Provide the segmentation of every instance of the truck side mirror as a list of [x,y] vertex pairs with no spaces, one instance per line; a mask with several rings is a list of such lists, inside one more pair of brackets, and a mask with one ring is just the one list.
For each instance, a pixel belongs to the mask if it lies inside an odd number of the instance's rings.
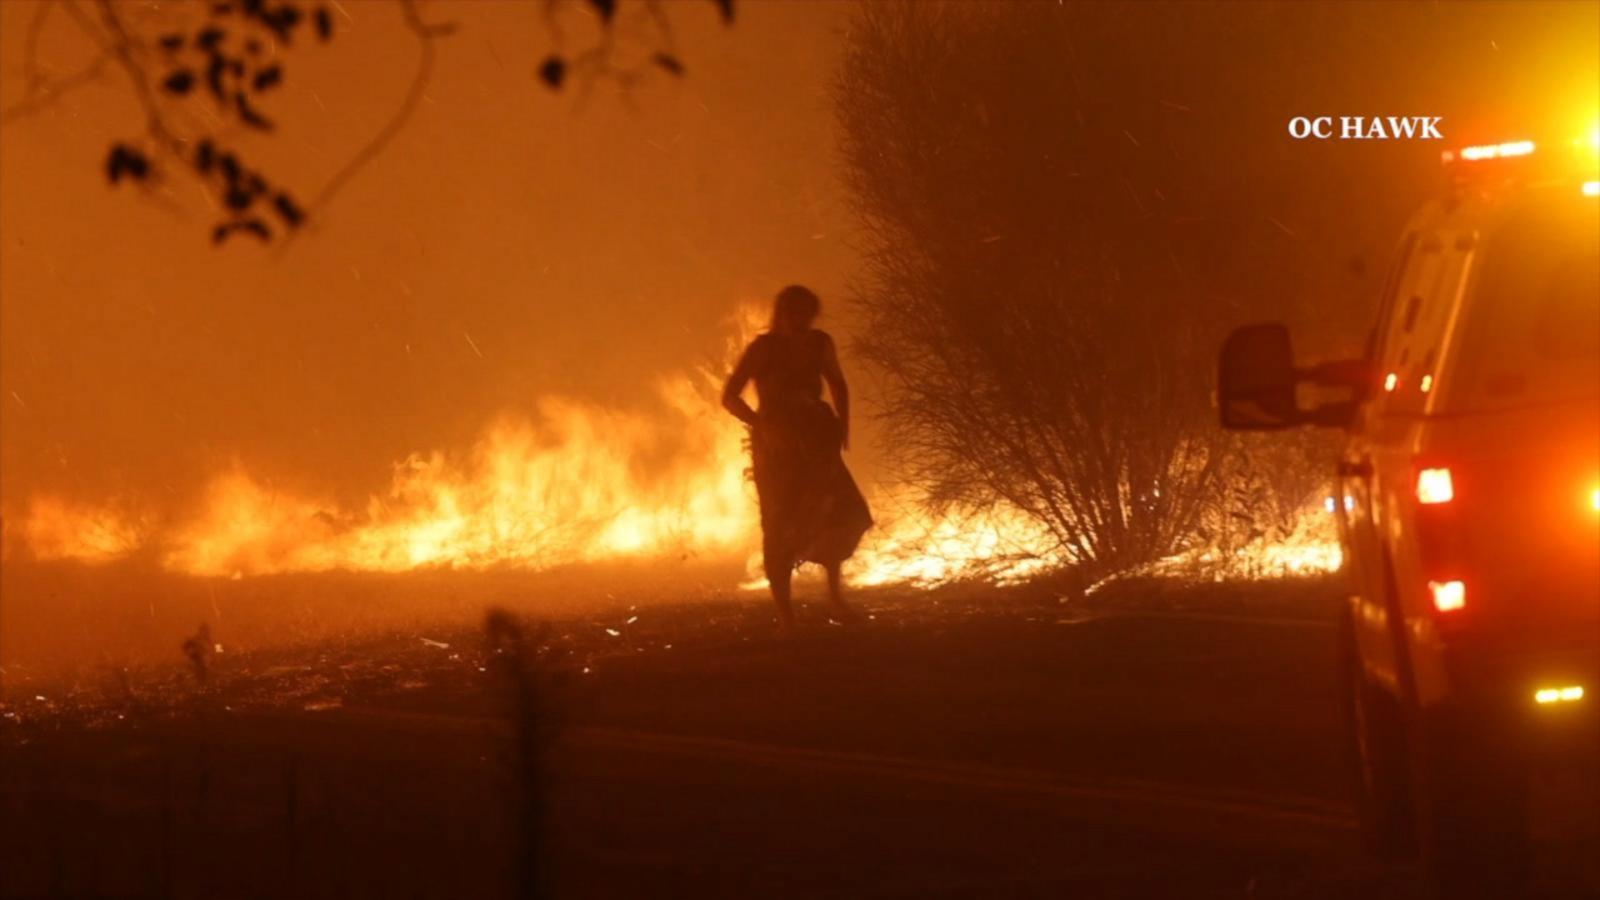
[[1238,327],[1225,339],[1221,350],[1218,380],[1218,400],[1222,427],[1235,430],[1272,430],[1290,427],[1305,421],[1296,405],[1296,374],[1288,329],[1280,323],[1265,323]]

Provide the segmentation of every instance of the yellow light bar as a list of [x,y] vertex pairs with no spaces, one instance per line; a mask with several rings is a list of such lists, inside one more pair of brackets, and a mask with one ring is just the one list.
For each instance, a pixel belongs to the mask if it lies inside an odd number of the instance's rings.
[[1582,194],[1585,196],[1595,197],[1600,196],[1600,181],[1587,181],[1582,186]]
[[1473,146],[1462,148],[1459,153],[1461,159],[1467,161],[1477,161],[1490,159],[1516,157],[1532,154],[1535,150],[1535,144],[1531,141],[1524,140],[1499,144]]
[[1543,688],[1536,691],[1534,697],[1537,704],[1549,704],[1565,702],[1575,702],[1583,699],[1585,692],[1583,686],[1573,686]]

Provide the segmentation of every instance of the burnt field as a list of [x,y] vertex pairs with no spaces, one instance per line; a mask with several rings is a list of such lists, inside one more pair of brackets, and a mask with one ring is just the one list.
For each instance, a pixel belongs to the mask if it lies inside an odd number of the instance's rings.
[[[6,679],[3,892],[8,896],[969,896],[1274,897],[1417,896],[1409,874],[1378,870],[1360,856],[1345,790],[1335,694],[1332,582],[1298,581],[1194,586],[1130,581],[1069,602],[1042,588],[890,590],[860,595],[863,622],[837,625],[812,603],[794,636],[780,637],[759,597],[644,603],[626,596],[521,621],[521,634],[456,617],[199,657],[205,671],[171,647],[172,661],[75,678]],[[1570,815],[1545,841],[1547,896],[1588,896]]]

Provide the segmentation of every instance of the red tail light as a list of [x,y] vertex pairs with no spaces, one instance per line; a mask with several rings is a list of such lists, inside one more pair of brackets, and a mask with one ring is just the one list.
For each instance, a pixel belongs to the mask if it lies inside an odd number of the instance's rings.
[[1454,612],[1465,607],[1465,587],[1463,582],[1457,579],[1449,581],[1430,581],[1428,585],[1435,609],[1440,612]]
[[1423,575],[1427,580],[1429,596],[1434,612],[1453,618],[1461,616],[1466,604],[1466,588],[1463,580],[1465,556],[1462,543],[1464,534],[1458,521],[1463,511],[1459,508],[1451,469],[1432,460],[1419,461],[1413,488],[1418,504],[1414,512],[1415,537]]
[[1448,503],[1454,499],[1453,481],[1450,470],[1444,466],[1419,469],[1415,489],[1418,502],[1428,505]]

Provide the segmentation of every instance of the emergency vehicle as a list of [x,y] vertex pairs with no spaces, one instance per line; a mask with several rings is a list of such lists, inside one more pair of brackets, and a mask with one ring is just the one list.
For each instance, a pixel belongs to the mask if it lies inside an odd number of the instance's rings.
[[1600,766],[1600,327],[1600,137],[1600,132],[1575,141],[1514,141],[1445,151],[1448,186],[1405,227],[1362,358],[1298,367],[1282,324],[1245,325],[1227,337],[1220,359],[1218,399],[1223,427],[1259,431],[1311,423],[1345,430],[1330,506],[1337,518],[1350,593],[1340,615],[1345,708],[1363,832],[1371,849],[1387,859],[1419,858],[1447,895],[1518,896],[1527,873],[1529,777],[1542,766]]

